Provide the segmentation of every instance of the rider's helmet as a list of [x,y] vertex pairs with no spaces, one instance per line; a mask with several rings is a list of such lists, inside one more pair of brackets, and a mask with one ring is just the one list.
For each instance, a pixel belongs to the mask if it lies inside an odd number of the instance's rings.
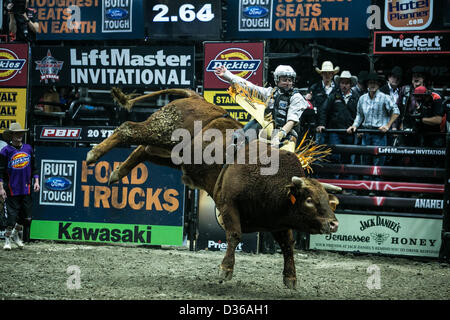
[[280,65],[278,66],[277,66],[274,72],[274,77],[275,83],[278,83],[281,76],[285,76],[293,78],[294,83],[296,78],[296,73],[292,67],[288,65]]

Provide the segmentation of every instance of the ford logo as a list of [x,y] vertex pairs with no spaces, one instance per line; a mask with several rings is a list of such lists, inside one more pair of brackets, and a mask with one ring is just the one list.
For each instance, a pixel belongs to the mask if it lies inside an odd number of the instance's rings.
[[264,17],[268,14],[269,10],[267,8],[258,6],[248,6],[250,7],[246,7],[243,12],[245,16],[249,17],[250,18],[260,18]]
[[62,177],[51,177],[47,179],[46,178],[45,184],[46,188],[53,191],[62,191],[70,189],[72,185],[72,182],[66,178]]
[[111,9],[107,9],[106,13],[107,18],[114,20],[118,20],[127,18],[128,16],[128,11],[124,9],[120,8],[115,8]]

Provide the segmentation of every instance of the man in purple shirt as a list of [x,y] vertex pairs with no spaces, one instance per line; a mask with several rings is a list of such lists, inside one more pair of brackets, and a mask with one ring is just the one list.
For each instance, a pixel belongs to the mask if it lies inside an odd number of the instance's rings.
[[[11,241],[12,239],[19,248],[23,248],[23,227],[25,223],[29,227],[31,220],[32,201],[31,198],[31,185],[36,193],[40,190],[39,177],[35,164],[33,150],[31,146],[22,142],[25,133],[29,129],[23,129],[19,123],[12,123],[8,129],[4,131],[3,136],[8,145],[3,147],[0,152],[0,196],[6,201],[8,213],[4,250],[11,250]],[[31,181],[34,180],[34,185]]]

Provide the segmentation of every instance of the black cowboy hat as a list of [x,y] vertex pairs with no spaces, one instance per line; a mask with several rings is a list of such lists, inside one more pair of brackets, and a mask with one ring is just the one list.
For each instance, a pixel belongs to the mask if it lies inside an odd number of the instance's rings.
[[384,84],[385,80],[380,77],[380,75],[374,72],[370,72],[367,76],[365,80],[364,81],[364,85],[367,86],[368,81],[377,81],[380,86]]
[[357,78],[358,78],[358,82],[361,83],[365,83],[366,77],[367,79],[368,71],[364,70],[363,70],[359,72]]
[[393,76],[398,77],[396,78],[401,79],[403,74],[403,72],[401,68],[402,67],[396,66],[394,66],[391,71],[387,73],[387,75],[388,77]]
[[426,67],[420,66],[415,66],[411,69],[411,73],[412,75],[416,74],[420,74],[423,78],[426,78],[428,74],[428,73],[425,68]]

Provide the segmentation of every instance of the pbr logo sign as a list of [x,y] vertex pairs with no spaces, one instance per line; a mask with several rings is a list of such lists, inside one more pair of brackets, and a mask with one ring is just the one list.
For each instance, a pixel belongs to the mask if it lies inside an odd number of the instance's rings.
[[13,78],[16,74],[22,70],[26,62],[26,59],[19,59],[17,55],[12,51],[5,48],[0,48],[0,82],[8,81]]
[[41,133],[40,138],[43,139],[72,139],[76,140],[81,138],[81,128],[61,128],[47,127],[43,127]]
[[240,0],[239,11],[239,31],[272,31],[272,0]]
[[102,14],[102,32],[132,32],[132,0],[106,0],[102,2],[103,7]]
[[36,65],[36,69],[34,70],[39,70],[41,75],[40,78],[40,82],[49,83],[49,81],[52,83],[59,81],[59,76],[58,74],[61,70],[64,62],[56,60],[51,54],[50,50],[48,50],[46,55],[43,59],[39,61],[35,61]]
[[[214,72],[215,68],[224,65],[229,71],[238,76],[242,78],[247,79],[258,69],[261,63],[261,59],[254,59],[251,54],[247,51],[243,49],[239,48],[229,48],[222,51],[212,60],[211,60],[206,69],[207,72]],[[216,77],[220,80],[228,84],[228,82],[224,80],[219,77]]]
[[75,206],[76,175],[77,165],[77,161],[65,160],[43,160],[41,162],[41,177],[40,204],[43,205],[71,206]]

